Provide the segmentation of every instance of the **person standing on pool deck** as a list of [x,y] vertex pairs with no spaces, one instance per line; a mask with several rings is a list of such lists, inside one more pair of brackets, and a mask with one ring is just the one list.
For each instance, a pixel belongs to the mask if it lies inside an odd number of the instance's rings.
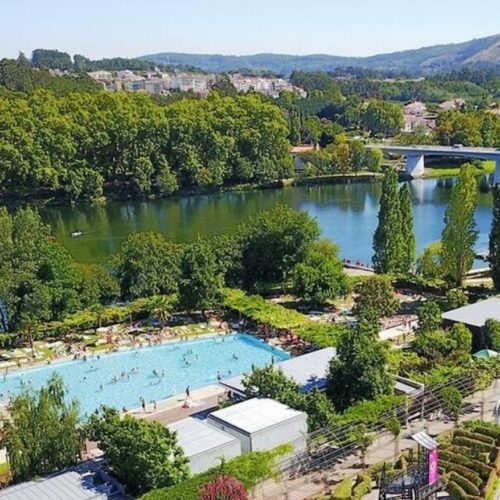
[[189,398],[190,396],[190,386],[187,386],[185,390],[186,398]]

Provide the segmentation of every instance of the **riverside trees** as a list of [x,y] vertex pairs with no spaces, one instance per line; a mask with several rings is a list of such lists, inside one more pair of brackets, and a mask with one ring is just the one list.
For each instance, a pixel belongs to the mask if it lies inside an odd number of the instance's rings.
[[415,241],[410,187],[406,183],[398,192],[398,181],[397,172],[393,169],[389,169],[384,177],[378,217],[379,221],[373,240],[374,255],[373,260],[375,271],[379,273],[388,273],[409,272],[415,257]]
[[500,292],[500,184],[496,184],[492,189],[493,199],[493,217],[489,240],[489,258],[493,282],[496,290]]
[[461,168],[458,182],[453,188],[449,204],[445,214],[445,226],[442,233],[442,265],[444,274],[448,280],[457,286],[461,285],[466,274],[472,266],[474,259],[474,246],[478,236],[474,219],[474,213],[477,203],[478,193],[476,180],[470,166],[465,165]]
[[37,90],[27,97],[19,93],[0,97],[0,195],[19,196],[45,194],[59,194],[71,201],[93,199],[109,192],[139,196],[160,196],[171,193],[181,187],[196,188],[216,187],[226,183],[260,183],[293,175],[292,163],[289,153],[288,128],[280,108],[257,95],[221,97],[215,92],[203,100],[185,99],[165,105],[156,104],[150,96],[125,93],[74,93],[58,98],[46,90]]

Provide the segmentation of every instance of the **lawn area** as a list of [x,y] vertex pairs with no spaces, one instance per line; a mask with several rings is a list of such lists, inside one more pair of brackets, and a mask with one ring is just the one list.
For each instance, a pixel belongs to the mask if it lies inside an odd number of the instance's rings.
[[[460,165],[447,166],[445,165],[441,166],[435,165],[433,166],[426,166],[424,176],[426,178],[431,178],[448,177],[455,176],[459,175],[460,169]],[[491,161],[483,161],[483,168],[478,168],[474,166],[474,170],[477,175],[481,175],[493,173],[495,170],[495,162]]]

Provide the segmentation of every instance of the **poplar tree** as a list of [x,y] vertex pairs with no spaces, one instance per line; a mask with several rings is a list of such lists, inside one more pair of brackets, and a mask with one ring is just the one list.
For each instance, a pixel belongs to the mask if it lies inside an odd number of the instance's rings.
[[495,289],[500,292],[500,184],[496,184],[492,189],[493,201],[493,217],[491,229],[489,237],[489,259],[492,277]]
[[457,184],[453,188],[448,206],[444,217],[445,226],[442,233],[442,263],[445,277],[456,286],[461,285],[467,273],[471,269],[474,259],[474,247],[478,236],[474,216],[478,195],[477,184],[471,165],[464,165],[461,169]]
[[376,273],[396,273],[402,271],[403,266],[404,246],[402,230],[402,220],[400,206],[400,200],[398,190],[398,177],[395,169],[391,169],[384,175],[378,218],[379,221],[374,236],[373,246],[375,253],[372,259]]
[[403,248],[402,271],[407,272],[410,270],[414,262],[416,254],[416,243],[414,229],[413,211],[412,206],[411,192],[409,183],[405,183],[400,189],[399,193],[401,216]]

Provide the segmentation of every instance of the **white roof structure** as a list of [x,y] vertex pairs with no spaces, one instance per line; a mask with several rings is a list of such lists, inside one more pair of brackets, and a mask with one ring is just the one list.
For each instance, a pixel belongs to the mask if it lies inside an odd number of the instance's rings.
[[112,497],[118,499],[125,498],[125,495],[117,489],[116,485],[96,477],[97,471],[100,466],[98,462],[86,462],[75,467],[43,478],[25,482],[12,486],[0,491],[0,499],[5,500],[95,500],[107,499]]
[[249,435],[272,427],[279,426],[288,421],[296,419],[302,416],[303,412],[294,410],[283,404],[271,399],[265,398],[254,398],[214,412],[209,415],[209,419],[215,420]]
[[171,431],[176,431],[178,443],[183,449],[186,456],[191,458],[207,451],[225,447],[226,445],[234,443],[239,443],[238,439],[215,428],[208,425],[202,421],[194,418],[187,418],[168,425],[168,427]]
[[496,297],[478,302],[446,312],[442,314],[442,319],[447,321],[458,322],[475,327],[483,327],[487,319],[491,319],[500,320],[500,297]]
[[[323,389],[326,384],[326,377],[328,372],[330,360],[336,355],[336,348],[329,347],[283,361],[277,363],[273,365],[276,370],[280,370],[288,377],[292,379],[305,390],[308,391],[314,388]],[[237,393],[244,395],[245,389],[242,382],[243,376],[238,376],[223,380],[218,384],[225,388]]]

